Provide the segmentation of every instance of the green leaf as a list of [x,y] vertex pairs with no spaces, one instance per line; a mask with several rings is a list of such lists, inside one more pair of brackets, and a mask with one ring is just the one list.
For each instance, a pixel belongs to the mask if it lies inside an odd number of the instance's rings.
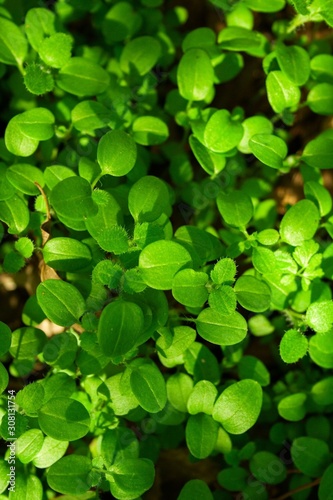
[[192,262],[190,255],[186,249],[176,242],[164,240],[160,240],[147,245],[141,252],[139,258],[139,266],[144,282],[152,288],[159,290],[171,290],[174,276],[183,268],[190,266]]
[[2,394],[4,392],[8,385],[9,381],[9,375],[4,365],[0,362],[0,394]]
[[23,434],[17,439],[16,443],[16,452],[17,456],[21,463],[26,464],[32,461],[36,456],[41,449],[43,444],[44,438],[42,431],[39,429],[30,429]]
[[67,449],[68,445],[68,441],[59,441],[48,436],[46,436],[43,442],[43,444],[40,450],[33,460],[33,464],[40,469],[45,469],[49,467],[60,459],[65,453]]
[[167,390],[167,396],[169,401],[174,408],[181,412],[187,413],[187,404],[191,393],[193,388],[193,381],[191,377],[184,373],[180,372],[170,376],[167,380],[166,384]]
[[309,354],[312,360],[319,366],[326,368],[333,368],[333,340],[330,330],[329,332],[317,334],[311,337],[309,343]]
[[276,455],[270,452],[266,451],[259,451],[253,455],[249,463],[250,470],[253,475],[257,480],[265,483],[274,485],[282,483],[286,478],[287,474],[286,467],[282,460]]
[[304,191],[305,197],[314,203],[319,209],[321,217],[325,216],[325,215],[329,214],[332,208],[332,198],[328,190],[323,187],[319,182],[313,181],[309,181],[304,184]]
[[8,168],[6,174],[7,178],[12,185],[18,190],[25,194],[32,195],[36,195],[40,193],[35,183],[36,182],[42,187],[44,187],[44,179],[43,172],[36,167],[32,166],[28,164],[20,164],[18,163]]
[[289,108],[293,111],[297,106],[300,100],[301,96],[300,89],[290,81],[288,77],[281,71],[271,71],[268,75],[266,79],[266,84],[267,94],[268,100],[272,108],[276,113],[280,113]]
[[206,380],[200,381],[194,386],[187,403],[187,407],[189,414],[193,415],[201,413],[204,413],[208,415],[212,414],[215,401],[218,393],[216,387],[210,381]]
[[165,212],[166,212],[170,204],[169,197],[169,192],[166,183],[157,177],[153,176],[144,176],[137,181],[131,188],[128,195],[128,207],[131,214],[136,222],[152,222],[156,220]]
[[3,323],[5,322],[0,321],[0,357],[4,356],[9,350],[10,349],[12,336],[11,335],[11,331],[7,324]]
[[54,13],[50,10],[46,8],[33,8],[28,10],[25,19],[25,31],[30,44],[37,53],[40,46],[45,36],[49,36],[55,34],[55,22],[56,18]]
[[231,286],[227,285],[223,285],[216,289],[211,290],[209,294],[208,301],[210,307],[220,313],[224,315],[228,315],[232,313],[236,309],[237,303],[236,295],[234,290]]
[[137,147],[132,137],[122,130],[113,130],[106,133],[101,139],[98,144],[97,155],[97,159],[103,174],[107,174],[119,177],[128,174],[134,166],[137,156]]
[[62,458],[59,461],[52,465],[48,471],[46,476],[48,485],[55,491],[66,494],[81,495],[90,489],[91,485],[91,481],[90,474],[92,467],[91,461],[88,457],[80,455],[73,454]]
[[151,413],[156,413],[162,410],[166,404],[167,400],[166,386],[162,374],[154,363],[145,363],[133,369],[130,378],[131,389],[138,400],[142,408]]
[[311,76],[316,80],[320,82],[327,83],[333,83],[333,56],[329,54],[319,54],[314,57],[310,60],[311,72]]
[[17,195],[13,195],[13,196],[4,201],[0,201],[0,220],[4,221],[9,227],[8,232],[11,234],[19,234],[23,232],[27,227],[29,223],[30,218],[30,214],[28,208],[26,204],[21,197]]
[[55,33],[49,37],[44,39],[38,49],[39,56],[44,62],[44,63],[53,68],[62,68],[69,60],[71,56],[72,40],[70,36],[64,33]]
[[61,181],[69,177],[74,177],[77,175],[70,168],[60,165],[54,165],[56,166],[46,167],[46,168],[44,172],[44,177],[47,187],[51,190]]
[[187,422],[185,431],[186,441],[189,450],[193,456],[199,459],[207,458],[213,451],[217,439],[218,429],[218,423],[209,415],[201,413],[190,416]]
[[270,306],[271,297],[271,293],[269,288],[264,282],[259,280],[253,276],[243,275],[236,281],[234,289],[237,297],[237,301],[246,309],[250,311],[257,312],[262,312],[267,310]]
[[37,476],[30,474],[21,472],[16,475],[15,482],[15,490],[9,492],[9,497],[6,498],[15,499],[20,498],[20,500],[42,500],[43,496],[43,486],[40,480]]
[[251,219],[253,215],[253,207],[251,199],[245,192],[235,190],[227,194],[220,193],[217,198],[217,205],[218,209],[224,220],[228,225],[235,227],[242,228],[246,226]]
[[333,84],[327,83],[320,83],[312,87],[307,97],[307,103],[311,111],[320,115],[331,115],[333,112]]
[[258,246],[258,247],[253,248],[252,257],[253,266],[256,270],[262,274],[268,274],[274,272],[277,268],[277,263],[276,258],[274,254],[271,250],[267,248],[263,248]]
[[132,126],[133,137],[136,143],[147,146],[158,145],[166,141],[169,135],[168,125],[163,121],[159,118],[152,116],[143,116],[135,119]]
[[[192,375],[195,383],[201,380],[206,380],[210,381],[215,384],[220,380],[220,369],[216,358],[208,348],[204,345],[198,342],[193,342],[192,344],[184,354],[185,366],[186,371]],[[197,359],[201,359],[201,363],[198,363]]]
[[216,153],[205,147],[194,135],[190,135],[189,139],[189,143],[192,151],[196,159],[204,170],[211,175],[220,173],[224,168],[226,164],[226,159],[224,155],[219,153]]
[[137,304],[123,300],[118,300],[108,304],[103,310],[99,320],[98,331],[98,338],[100,346],[104,355],[113,358],[126,355],[129,351],[135,347],[143,330],[144,322],[144,318],[142,310]]
[[[115,244],[124,247],[124,234],[122,227],[119,232],[119,225],[122,221],[121,207],[113,196],[107,191],[98,190],[93,192],[93,198],[98,207],[98,211],[96,215],[88,218],[85,222],[85,226],[92,237],[96,240],[100,247],[107,251],[109,247],[113,248]],[[119,241],[112,239],[112,235],[116,234],[121,240]]]
[[239,51],[243,51],[247,52],[260,47],[261,43],[261,38],[259,32],[252,31],[242,27],[230,26],[232,27],[226,27],[219,32],[218,39],[218,43],[221,49],[226,50]]
[[258,382],[251,380],[242,380],[242,381],[234,383],[225,389],[216,401],[212,415],[214,419],[222,424],[225,430],[231,434],[242,434],[252,427],[258,419],[261,410],[262,402],[262,389]]
[[302,159],[305,163],[312,167],[322,169],[329,169],[333,168],[332,166],[333,144],[333,138],[327,137],[325,135],[321,134],[314,139],[308,142],[305,147],[303,152]]
[[312,328],[315,332],[320,333],[324,333],[328,331],[332,328],[333,324],[333,300],[324,300],[324,301],[312,303],[307,310],[306,315],[306,321],[310,328]]
[[53,136],[54,132],[53,126],[55,119],[53,114],[47,108],[38,108],[38,107],[16,115],[8,123],[5,132],[5,143],[8,151],[18,156],[26,157],[32,155],[38,147],[40,141],[48,140]]
[[194,48],[199,48],[208,49],[215,45],[216,36],[213,30],[209,28],[205,27],[201,27],[193,30],[187,33],[182,43],[182,48],[183,52],[187,51]]
[[63,90],[69,93],[80,97],[87,96],[94,96],[103,93],[108,88],[110,80],[109,74],[99,65],[89,60],[82,57],[72,57],[60,70],[56,81],[57,85]]
[[89,432],[90,422],[90,416],[86,408],[79,402],[69,398],[61,397],[51,398],[47,403],[42,406],[38,412],[38,421],[41,429],[47,436],[60,441],[74,441],[83,437]]
[[101,103],[97,101],[89,100],[84,100],[77,104],[72,110],[71,114],[73,126],[78,130],[82,132],[92,133],[94,130],[106,127],[109,123],[111,118],[110,115],[110,110]]
[[77,339],[72,333],[68,332],[62,332],[62,333],[52,337],[44,347],[43,352],[43,357],[45,362],[51,366],[55,366],[62,369],[70,368],[75,360],[78,348]]
[[140,16],[130,3],[123,1],[114,5],[104,14],[104,18],[101,26],[103,34],[107,44],[112,45],[116,42],[123,41],[134,34],[140,26],[142,21]]
[[318,496],[319,500],[331,500],[332,498],[333,486],[333,463],[326,468],[326,469],[322,477],[319,485]]
[[36,417],[38,411],[42,405],[44,400],[45,392],[42,384],[38,383],[32,383],[27,385],[17,393],[16,403],[24,412],[28,416],[32,417]]
[[277,243],[279,239],[279,234],[277,230],[273,229],[264,229],[257,234],[257,239],[260,244],[268,246],[271,246]]
[[263,387],[264,387],[270,384],[270,374],[263,362],[256,357],[248,355],[242,357],[239,363],[238,367],[239,375],[240,379],[251,379],[256,381]]
[[216,310],[211,308],[205,308],[198,316],[196,322],[198,332],[201,337],[214,344],[223,345],[233,345],[239,343],[246,337],[247,331],[247,325],[243,316],[236,311],[226,315],[220,313]]
[[32,327],[24,327],[17,329],[12,333],[11,346],[9,351],[12,356],[18,360],[33,360],[34,362],[36,356],[41,353],[46,342],[47,338],[45,334],[42,330]]
[[[69,177],[59,182],[52,190],[50,198],[50,202],[59,217],[68,218],[74,222],[84,220],[97,214],[98,208],[92,197],[92,192],[91,187],[88,181],[78,176],[73,177]],[[66,221],[68,226],[71,221]]]
[[209,57],[206,51],[199,49],[189,49],[182,57],[179,63],[177,71],[177,81],[180,95],[184,98],[190,101],[201,101],[205,99],[213,87],[214,79],[214,71]]
[[131,459],[127,458],[115,463],[109,468],[106,474],[106,478],[110,483],[110,489],[112,494],[116,499],[123,500],[132,500],[136,499],[152,487],[154,481],[155,473],[153,464],[149,459],[141,458]]
[[331,375],[330,377],[326,377],[322,379],[318,382],[313,385],[311,389],[311,395],[314,402],[318,405],[322,405],[324,406],[333,404],[333,378]]
[[307,397],[305,393],[300,392],[285,397],[280,400],[278,404],[278,411],[280,416],[286,420],[291,421],[299,421],[303,420],[306,414],[306,409],[305,404]]
[[282,360],[286,363],[294,363],[298,361],[305,356],[308,350],[308,341],[306,337],[300,332],[294,329],[290,329],[284,334],[280,344],[280,353]]
[[224,488],[229,491],[235,491],[233,492],[239,491],[245,489],[249,475],[248,471],[241,467],[234,466],[232,467],[227,467],[220,471],[217,477],[218,483]]
[[160,335],[156,342],[156,346],[158,351],[165,357],[170,358],[176,358],[182,354],[192,345],[195,340],[196,336],[196,332],[194,329],[187,326],[175,326],[173,329],[163,328],[158,331]]
[[267,134],[256,134],[250,139],[249,143],[249,147],[252,153],[264,164],[272,168],[279,169],[283,167],[283,161],[286,157],[288,152],[288,148],[284,140],[280,138],[273,135]]
[[222,109],[223,110],[216,111],[209,119],[205,127],[204,134],[204,141],[207,148],[217,153],[224,153],[231,150],[239,144],[242,138],[244,132],[241,124],[232,118],[232,116],[228,110]]
[[234,260],[229,258],[225,258],[218,261],[215,265],[213,269],[210,274],[212,281],[217,284],[224,284],[231,285],[235,280],[236,269],[236,265]]
[[42,68],[40,64],[32,63],[26,67],[24,77],[24,83],[28,91],[33,94],[38,95],[42,95],[53,90],[54,86],[54,81],[53,76]]
[[[161,44],[156,38],[149,36],[141,36],[133,39],[125,45],[120,57],[120,68],[126,73],[132,73],[134,69],[136,74],[138,74],[142,76],[148,73],[157,63],[161,53]],[[150,49],[147,51],[147,46]]]
[[255,11],[268,13],[273,12],[277,12],[281,10],[285,7],[285,0],[271,0],[268,4],[266,0],[245,0],[245,5],[246,5],[251,9]]
[[55,323],[62,326],[68,327],[79,321],[86,309],[85,302],[81,294],[76,287],[69,283],[55,279],[49,279],[38,285],[36,294],[39,305],[49,319]]
[[194,271],[193,269],[185,269],[180,271],[174,276],[172,284],[172,296],[180,303],[189,307],[201,307],[206,301],[208,297],[208,292],[206,286],[208,281],[208,277],[206,273]]
[[21,66],[27,54],[28,48],[27,41],[23,33],[19,27],[11,21],[3,17],[0,17],[0,62],[10,65],[16,65]]
[[16,250],[25,258],[29,259],[32,255],[34,250],[34,244],[29,238],[25,237],[21,237],[16,241],[14,245]]
[[253,116],[246,119],[242,122],[242,126],[244,131],[243,136],[238,146],[239,151],[245,154],[251,154],[251,149],[249,143],[250,139],[255,135],[272,134],[273,132],[273,126],[270,120],[269,120],[263,116]]
[[206,483],[202,480],[198,479],[193,479],[188,481],[182,489],[178,497],[177,496],[177,500],[213,500],[213,496],[209,488]]
[[91,252],[88,246],[81,242],[75,239],[66,237],[56,237],[48,241],[43,248],[43,257],[46,264],[55,269],[61,271],[69,271],[74,272],[87,266],[91,261]]
[[303,48],[296,45],[287,46],[280,42],[276,44],[275,49],[278,62],[281,70],[288,79],[294,84],[298,86],[304,85],[307,81],[310,75],[310,59],[307,51]]
[[296,246],[300,245],[305,241],[313,238],[319,226],[320,216],[318,209],[312,201],[308,200],[299,201],[289,209],[283,217],[280,226],[280,231],[281,239],[292,246]]
[[307,437],[297,437],[293,442],[291,448],[291,457],[296,467],[305,475],[316,478],[321,476],[330,462],[330,455],[329,448],[326,442],[315,438]]

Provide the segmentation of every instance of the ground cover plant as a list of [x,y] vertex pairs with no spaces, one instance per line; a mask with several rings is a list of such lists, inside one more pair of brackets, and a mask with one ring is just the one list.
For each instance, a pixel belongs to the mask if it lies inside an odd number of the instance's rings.
[[47,2],[32,0],[0,1],[0,86],[2,136],[0,143],[1,320],[0,325],[0,428],[2,455],[0,461],[0,499],[116,499],[243,500],[332,498],[333,324],[333,221],[332,204],[333,130],[333,63],[332,44],[333,8],[329,0],[215,0],[189,3],[163,0],[62,0]]

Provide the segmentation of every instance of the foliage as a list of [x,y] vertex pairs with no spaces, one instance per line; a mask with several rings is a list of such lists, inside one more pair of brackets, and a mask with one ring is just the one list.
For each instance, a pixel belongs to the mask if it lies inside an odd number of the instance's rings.
[[[0,498],[41,500],[59,498],[136,500],[153,488],[160,452],[186,447],[189,463],[207,459],[216,473],[213,482],[200,477],[183,482],[176,494],[179,500],[241,498],[247,499],[308,498],[319,484],[319,500],[332,498],[332,468],[333,354],[333,219],[331,195],[324,181],[324,170],[333,168],[333,133],[328,118],[333,112],[333,66],[332,43],[333,9],[330,0],[212,0],[203,6],[216,17],[219,26],[187,28],[188,10],[166,0],[89,1],[59,0],[49,4],[34,0],[0,1],[0,64],[3,136],[0,140],[0,204],[1,270],[16,283],[34,273],[21,316],[0,326],[0,434],[4,443],[0,469]],[[301,180],[302,193],[279,205],[277,191],[296,177]],[[254,77],[255,91],[241,97],[241,79],[249,85]],[[14,470],[11,466],[11,443],[15,443]]]

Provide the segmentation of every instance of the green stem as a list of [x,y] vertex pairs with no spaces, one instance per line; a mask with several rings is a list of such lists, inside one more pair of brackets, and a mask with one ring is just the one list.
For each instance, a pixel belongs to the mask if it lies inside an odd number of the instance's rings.
[[105,173],[101,172],[92,183],[91,187],[92,189],[93,190],[98,182],[104,174]]
[[290,23],[289,28],[288,26],[287,34],[289,34],[291,33],[299,27],[306,23],[311,21],[312,15],[304,15],[298,14]]

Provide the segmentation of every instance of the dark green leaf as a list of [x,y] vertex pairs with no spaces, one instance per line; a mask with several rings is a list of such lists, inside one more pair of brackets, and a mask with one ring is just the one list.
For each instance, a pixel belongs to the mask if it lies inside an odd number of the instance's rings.
[[118,300],[110,303],[103,310],[99,321],[98,332],[98,338],[103,354],[112,358],[126,355],[129,351],[135,347],[138,341],[139,337],[143,330],[144,320],[142,309],[135,303],[122,300]]
[[92,466],[91,460],[88,457],[80,455],[73,454],[62,458],[51,466],[47,473],[47,481],[49,486],[55,491],[66,494],[80,495],[80,496],[90,489],[91,485],[90,473]]
[[218,427],[218,423],[209,415],[200,412],[199,414],[190,416],[187,423],[185,432],[186,434],[186,442],[189,450],[194,457],[201,459],[207,458],[212,453],[217,439]]

